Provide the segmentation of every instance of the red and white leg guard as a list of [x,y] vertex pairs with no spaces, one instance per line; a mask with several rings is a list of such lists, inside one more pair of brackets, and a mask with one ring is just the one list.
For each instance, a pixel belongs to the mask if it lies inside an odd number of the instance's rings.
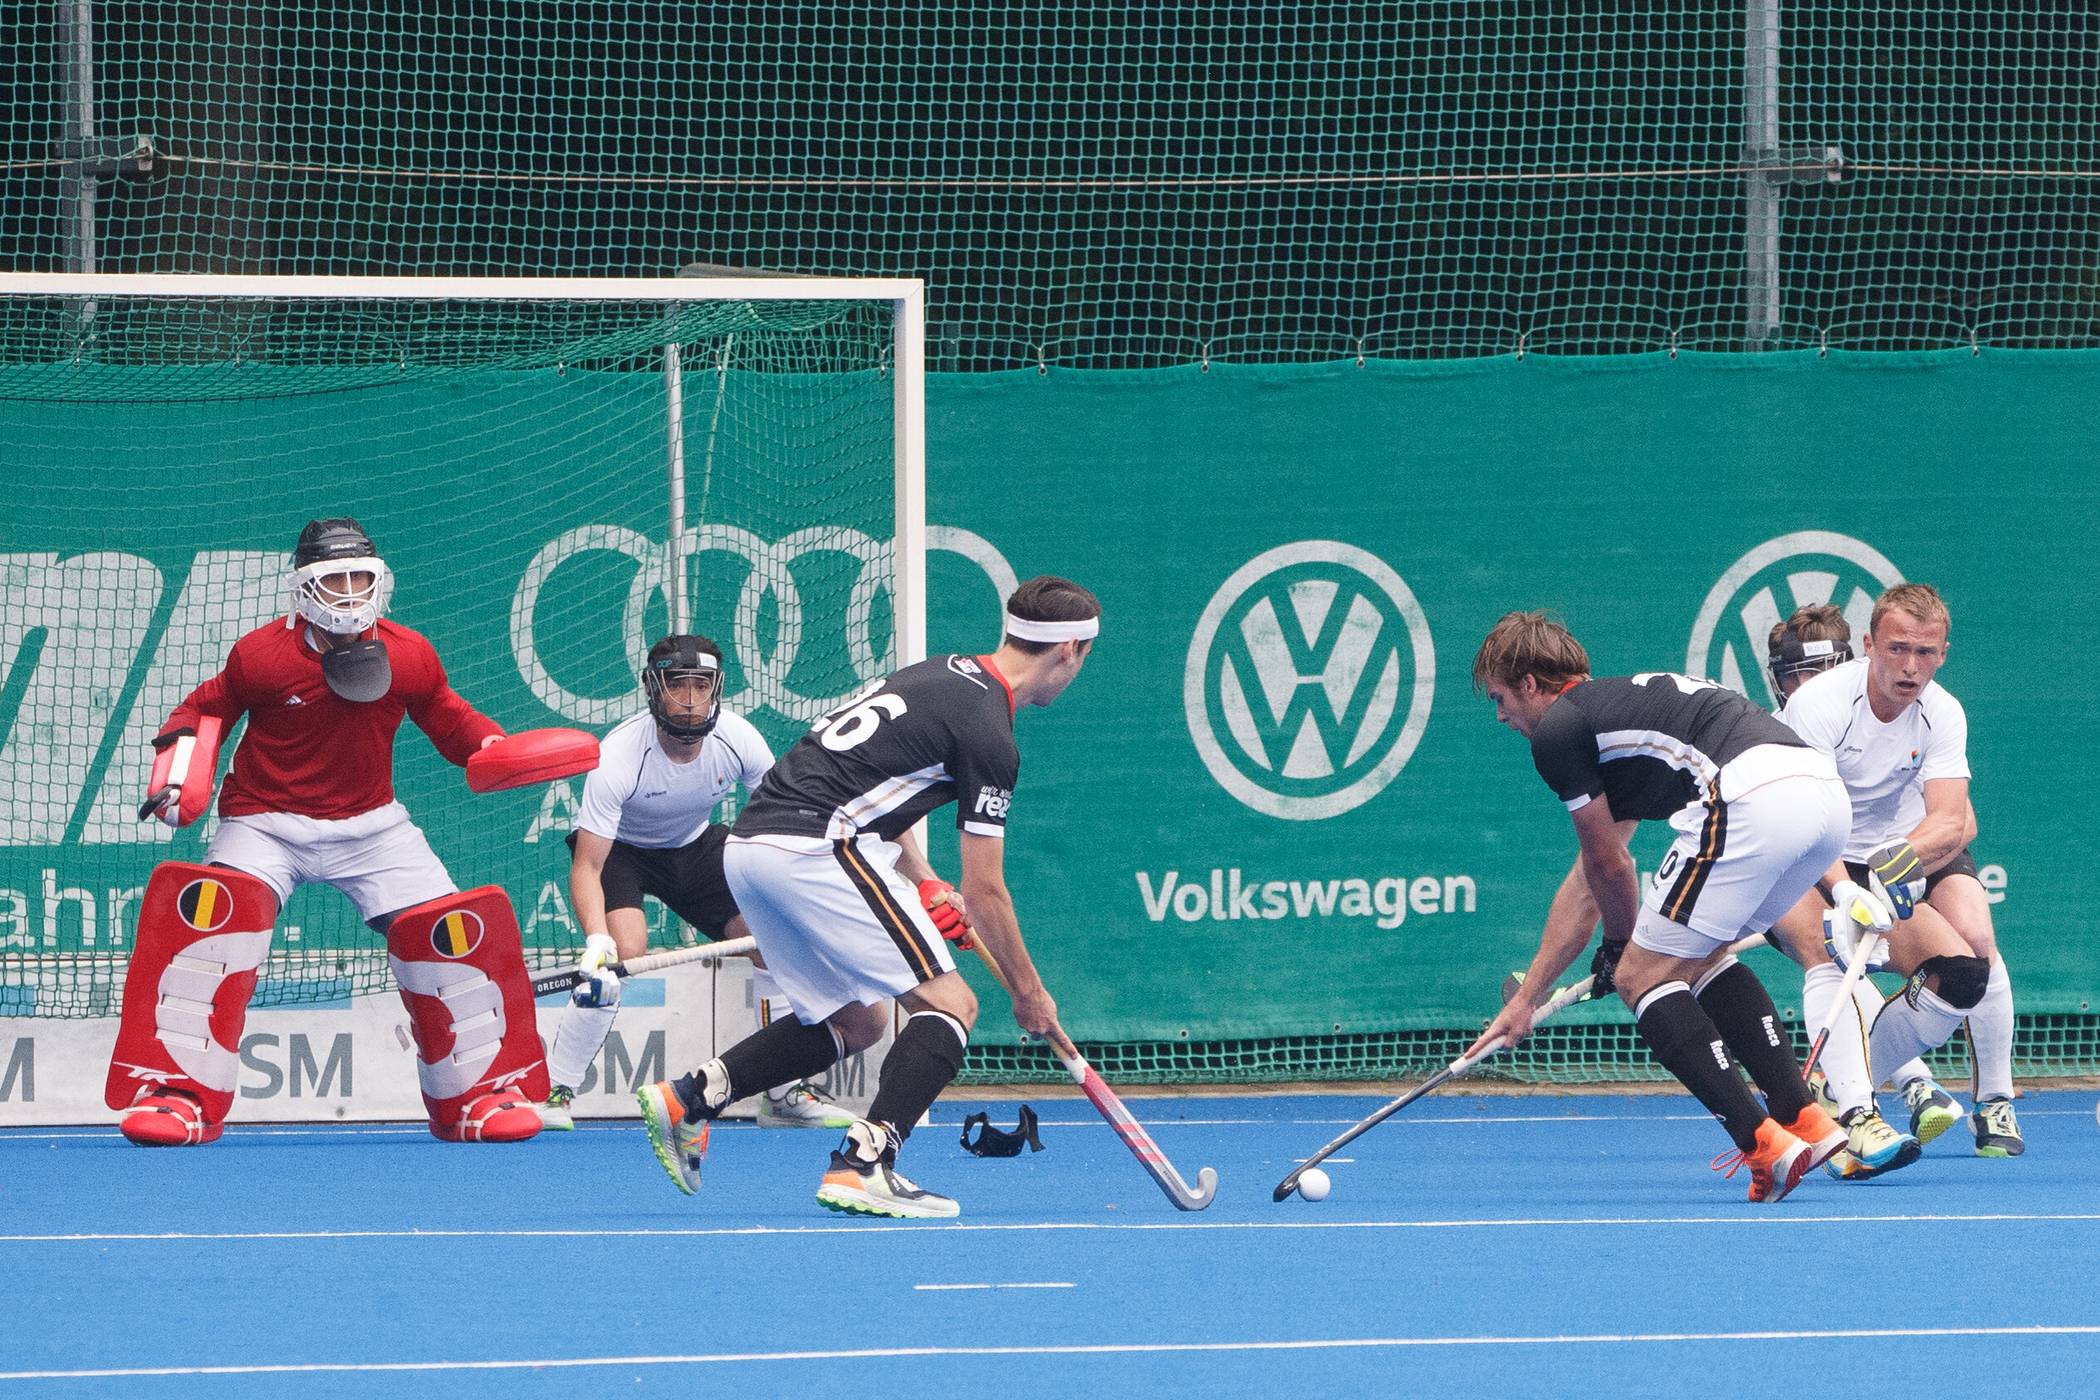
[[547,1098],[549,1084],[518,924],[505,892],[489,885],[413,907],[396,915],[388,931],[389,961],[408,1012],[418,1054],[418,1076],[433,1135],[447,1141],[519,1141],[537,1134],[542,1123],[535,1106]]
[[142,1145],[193,1145],[218,1138],[238,1086],[240,1036],[260,966],[268,952],[278,904],[270,888],[257,878],[232,869],[166,861],[154,868],[139,908],[134,950],[128,966],[119,1032],[105,1089],[105,1101],[112,1109],[130,1109],[119,1126],[127,1138]]

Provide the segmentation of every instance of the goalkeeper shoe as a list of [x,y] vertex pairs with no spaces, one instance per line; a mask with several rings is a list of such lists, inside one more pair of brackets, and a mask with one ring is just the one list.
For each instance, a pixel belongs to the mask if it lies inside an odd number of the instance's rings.
[[544,1129],[558,1131],[573,1131],[574,1123],[571,1108],[574,1091],[567,1086],[557,1085],[551,1089],[546,1102],[536,1108]]
[[143,1146],[173,1146],[198,1145],[216,1140],[223,1132],[223,1124],[207,1122],[200,1100],[179,1089],[142,1090],[119,1124],[122,1135],[135,1144]]
[[1957,1103],[1942,1087],[1929,1077],[1920,1077],[1903,1086],[1902,1094],[1910,1115],[1910,1132],[1923,1145],[1929,1144],[1959,1121],[1962,1116]]
[[681,1192],[695,1195],[701,1183],[701,1169],[709,1138],[709,1120],[691,1115],[671,1083],[660,1081],[635,1090],[654,1156]]
[[836,1104],[813,1083],[804,1081],[762,1094],[756,1112],[759,1127],[811,1127],[842,1131],[855,1121],[852,1113]]
[[2024,1153],[2024,1140],[2021,1136],[2011,1099],[2003,1097],[1978,1099],[1971,1120],[1978,1156],[2002,1158],[2018,1157]]
[[455,1121],[445,1123],[434,1117],[430,1124],[432,1135],[443,1141],[506,1143],[527,1140],[541,1132],[541,1120],[536,1106],[517,1093],[506,1090],[482,1094],[463,1107]]
[[1864,1180],[1910,1165],[1921,1156],[1922,1148],[1915,1136],[1897,1131],[1873,1108],[1848,1111],[1843,1120],[1848,1138],[1847,1148],[1833,1155],[1825,1164],[1826,1172],[1839,1179],[1855,1181]]
[[957,1201],[920,1188],[894,1169],[897,1153],[896,1133],[885,1125],[857,1120],[848,1129],[839,1149],[831,1154],[830,1166],[815,1195],[818,1202],[829,1209],[843,1213],[902,1218],[954,1218],[961,1213]]
[[1752,1169],[1747,1199],[1753,1203],[1775,1203],[1785,1197],[1802,1179],[1810,1168],[1811,1146],[1768,1117],[1760,1123],[1753,1148],[1747,1152],[1739,1150],[1722,1154],[1713,1161],[1713,1168],[1729,1178],[1745,1163]]

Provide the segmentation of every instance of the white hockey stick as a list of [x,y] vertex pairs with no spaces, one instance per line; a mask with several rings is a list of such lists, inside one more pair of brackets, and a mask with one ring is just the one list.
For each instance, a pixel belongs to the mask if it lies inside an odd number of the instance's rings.
[[[719,942],[700,944],[643,955],[614,964],[612,969],[623,979],[690,962],[719,962],[732,957],[746,956],[756,951],[756,938],[744,937]],[[532,982],[533,995],[537,997],[570,990],[584,980],[584,976],[573,967],[534,978]]]

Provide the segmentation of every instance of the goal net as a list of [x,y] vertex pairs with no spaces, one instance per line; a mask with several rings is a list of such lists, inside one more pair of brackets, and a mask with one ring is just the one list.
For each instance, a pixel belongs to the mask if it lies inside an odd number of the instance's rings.
[[[397,578],[389,617],[431,638],[456,690],[507,730],[566,724],[601,731],[645,705],[637,675],[647,645],[671,629],[709,633],[725,650],[726,699],[780,747],[868,680],[923,652],[920,290],[916,282],[708,277],[618,281],[0,276],[0,453],[17,468],[0,573],[0,1015],[113,1015],[144,884],[157,861],[203,858],[216,818],[176,831],[137,819],[157,728],[245,632],[287,616],[289,551],[307,519],[349,515],[361,521]],[[573,951],[580,938],[567,905],[565,844],[582,779],[479,797],[407,721],[396,743],[395,790],[461,887],[500,884],[516,905],[529,949]],[[343,896],[319,885],[300,891],[283,911],[257,1004],[336,999],[385,985],[384,949]],[[659,942],[692,936],[652,906]]]

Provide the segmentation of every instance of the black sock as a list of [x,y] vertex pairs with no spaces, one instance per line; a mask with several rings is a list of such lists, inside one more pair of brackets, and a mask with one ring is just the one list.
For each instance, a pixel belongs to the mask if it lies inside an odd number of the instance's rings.
[[711,1118],[736,1099],[812,1077],[831,1067],[840,1057],[842,1047],[828,1022],[810,1026],[792,1016],[765,1026],[724,1052],[718,1061],[728,1077],[726,1096],[711,1104],[699,1071],[675,1081],[673,1086],[689,1110]]
[[896,1038],[882,1066],[877,1092],[867,1114],[868,1119],[888,1125],[900,1143],[909,1136],[919,1119],[960,1071],[965,1044],[960,1024],[941,1012],[920,1012],[912,1015]]
[[1755,1147],[1757,1128],[1767,1116],[1737,1072],[1719,1032],[1684,982],[1669,982],[1642,997],[1636,1027],[1659,1061],[1716,1116],[1739,1148],[1747,1153]]
[[1812,1099],[1798,1063],[1779,1025],[1778,1011],[1759,979],[1745,965],[1734,963],[1706,979],[1696,996],[1736,1060],[1764,1093],[1770,1114],[1782,1124],[1789,1124]]

